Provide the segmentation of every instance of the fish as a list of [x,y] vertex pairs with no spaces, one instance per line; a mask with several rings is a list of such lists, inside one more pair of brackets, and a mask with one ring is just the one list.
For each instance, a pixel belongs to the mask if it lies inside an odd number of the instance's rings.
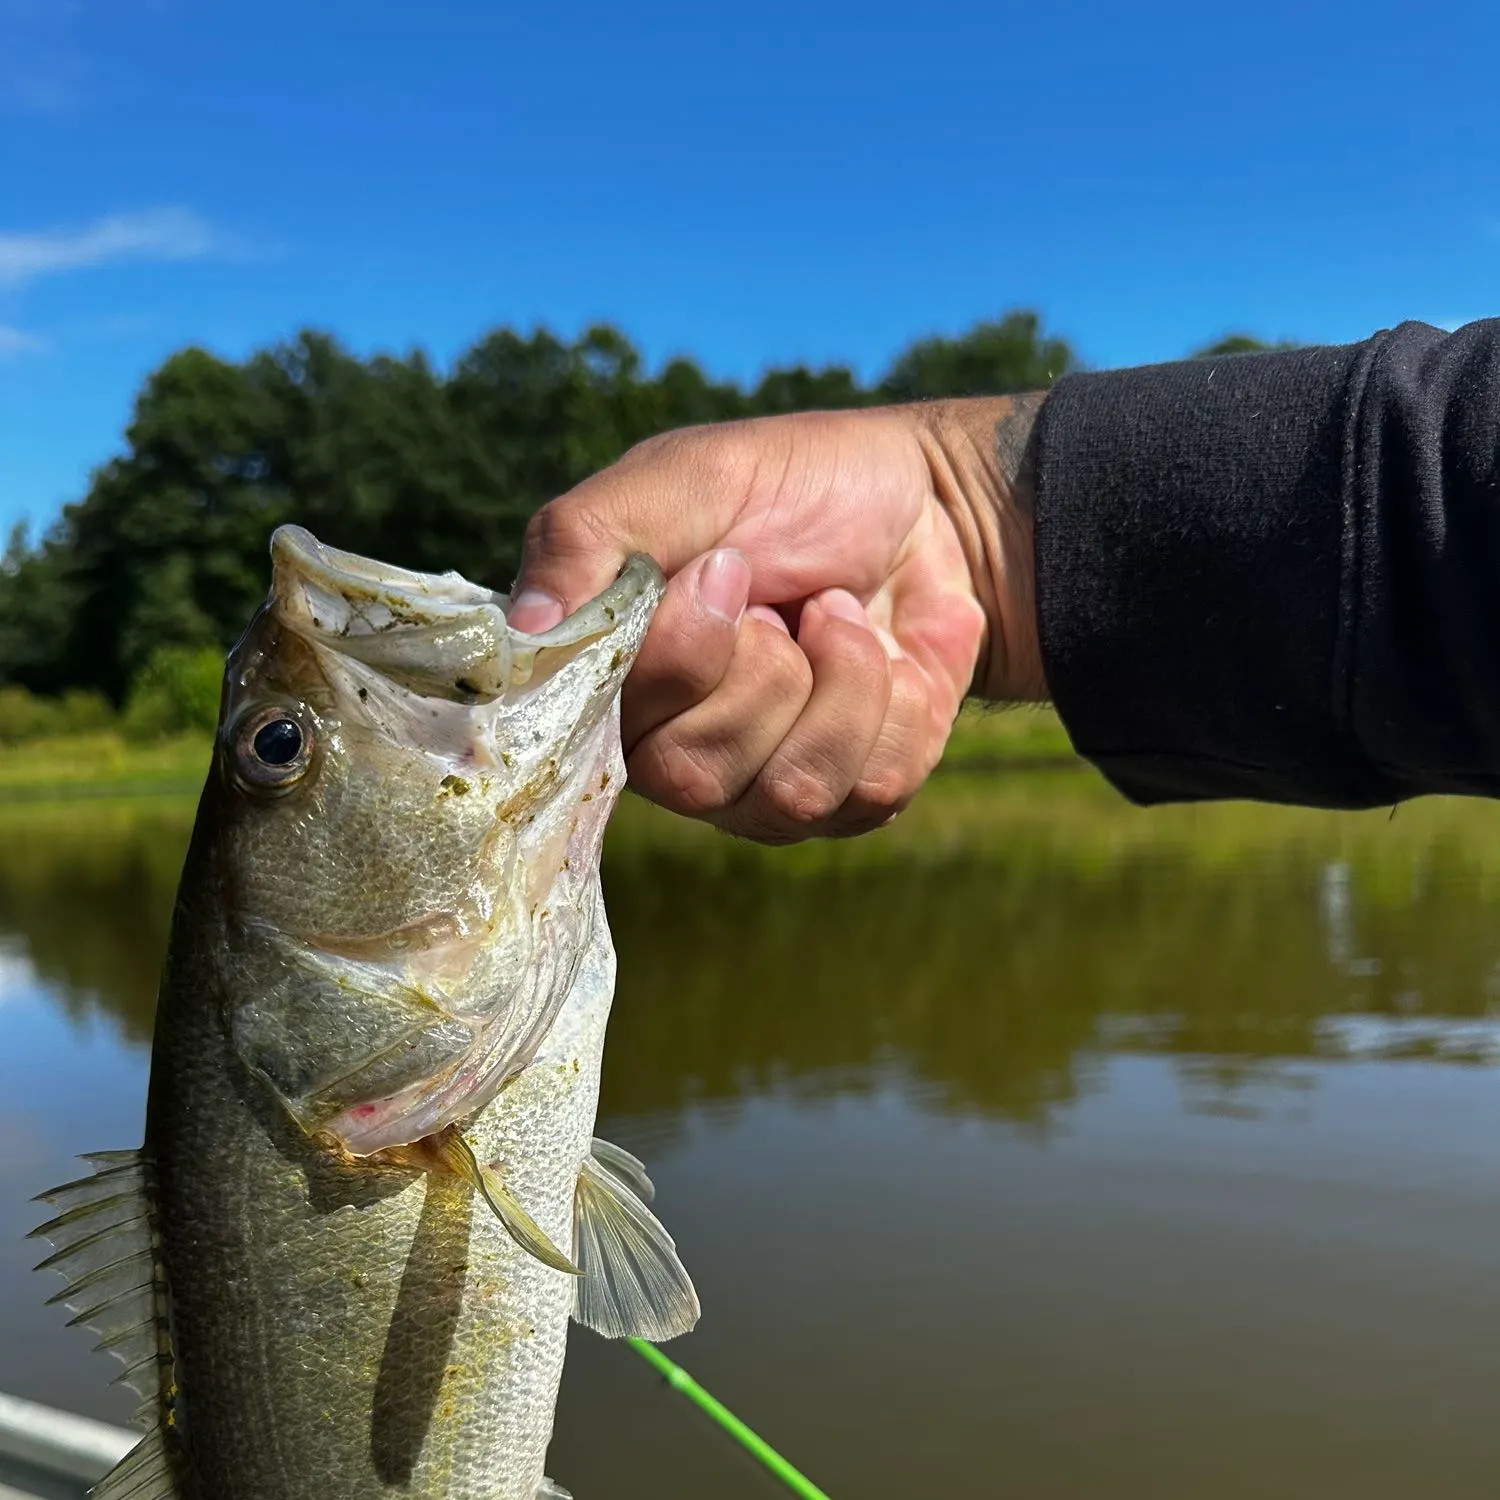
[[142,1148],[90,1155],[88,1174],[40,1196],[55,1212],[35,1233],[54,1247],[42,1265],[66,1278],[56,1297],[125,1367],[118,1378],[140,1394],[141,1441],[93,1492],[97,1500],[531,1500],[568,1494],[544,1473],[570,1320],[604,1335],[662,1342],[691,1330],[701,1313],[696,1289],[651,1205],[655,1189],[637,1157],[593,1135],[615,960],[598,873],[603,833],[624,782],[618,696],[664,588],[651,559],[631,557],[612,586],[546,633],[524,634],[508,624],[509,599],[458,574],[409,572],[324,545],[299,526],[280,526],[271,537],[271,590],[226,662],[218,732],[179,886],[160,989]]

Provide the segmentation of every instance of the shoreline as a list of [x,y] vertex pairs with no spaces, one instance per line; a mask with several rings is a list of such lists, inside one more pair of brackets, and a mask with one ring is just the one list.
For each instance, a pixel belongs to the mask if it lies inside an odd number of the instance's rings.
[[[210,736],[187,734],[144,744],[131,744],[120,730],[109,730],[0,746],[0,804],[83,798],[195,794],[202,786],[213,748]],[[1056,771],[1083,767],[1054,711],[1043,707],[998,708],[966,706],[957,720],[944,755],[933,774]]]

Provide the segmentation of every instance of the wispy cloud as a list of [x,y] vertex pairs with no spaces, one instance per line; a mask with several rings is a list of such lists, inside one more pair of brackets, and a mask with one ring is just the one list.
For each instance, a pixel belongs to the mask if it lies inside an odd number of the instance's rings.
[[225,248],[225,242],[203,218],[187,208],[171,207],[104,217],[82,228],[26,232],[0,232],[0,287],[19,287],[43,277],[90,268],[123,260],[178,262],[199,259]]
[[50,347],[46,339],[21,329],[0,324],[0,363],[24,355],[44,352]]

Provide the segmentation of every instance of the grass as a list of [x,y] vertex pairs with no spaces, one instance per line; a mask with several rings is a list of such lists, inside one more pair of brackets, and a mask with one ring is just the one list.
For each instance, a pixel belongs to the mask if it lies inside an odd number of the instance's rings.
[[[191,734],[137,744],[117,729],[92,733],[39,739],[16,745],[0,745],[0,802],[80,795],[123,795],[168,791],[197,791],[206,772],[210,751],[209,737]],[[1054,712],[1046,708],[1019,708],[1001,711],[966,707],[955,727],[943,764],[944,768],[978,771],[990,768],[1077,764],[1066,735]]]
[[1067,767],[1081,764],[1054,709],[1044,705],[997,708],[970,703],[964,707],[955,724],[943,757],[942,769],[977,771],[982,769],[1050,766]]
[[117,730],[34,740],[17,745],[0,746],[0,802],[80,795],[103,796],[169,792],[194,792],[200,787],[207,771],[211,742],[206,735],[190,734],[142,743],[133,742]]
[[[1056,713],[1044,708],[968,709],[960,716],[939,774],[890,829],[850,846],[816,841],[793,850],[761,851],[627,796],[615,818],[610,839],[620,849],[694,850],[708,860],[771,857],[787,874],[849,863],[866,866],[977,856],[1013,864],[1066,846],[1080,863],[1105,868],[1130,857],[1189,858],[1207,867],[1294,854],[1362,860],[1394,848],[1455,853],[1500,894],[1500,804],[1473,799],[1425,798],[1397,809],[1343,814],[1241,802],[1161,807],[1145,813],[1126,802],[1072,751]],[[78,798],[180,796],[189,808],[206,772],[211,743],[205,735],[188,735],[140,744],[111,731],[0,746],[0,805],[61,803]]]

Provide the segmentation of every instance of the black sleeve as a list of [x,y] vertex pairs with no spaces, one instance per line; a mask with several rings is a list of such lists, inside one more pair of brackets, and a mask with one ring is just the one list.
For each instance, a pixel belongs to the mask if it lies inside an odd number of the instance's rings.
[[1359,345],[1207,360],[1062,379],[1042,408],[1037,434],[1037,589],[1044,662],[1053,698],[1077,748],[1136,802],[1237,797],[1341,807],[1371,806],[1429,792],[1500,795],[1500,319],[1448,333],[1410,323]]

